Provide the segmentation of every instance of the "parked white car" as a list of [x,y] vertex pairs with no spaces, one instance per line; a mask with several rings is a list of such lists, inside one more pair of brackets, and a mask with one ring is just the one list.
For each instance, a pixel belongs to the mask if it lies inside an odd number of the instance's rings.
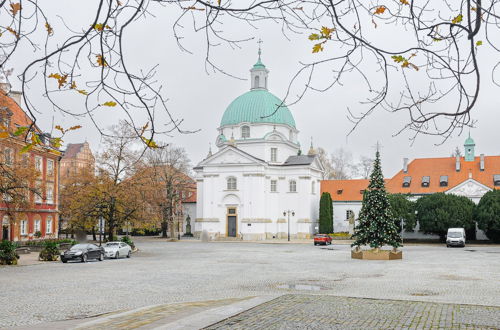
[[104,245],[105,255],[108,258],[113,258],[117,259],[121,257],[125,256],[129,259],[131,257],[132,249],[129,245],[123,242],[119,242],[117,241],[115,242],[109,242]]
[[446,243],[447,247],[454,246],[458,246],[465,247],[466,237],[465,229],[463,228],[449,228],[446,237]]

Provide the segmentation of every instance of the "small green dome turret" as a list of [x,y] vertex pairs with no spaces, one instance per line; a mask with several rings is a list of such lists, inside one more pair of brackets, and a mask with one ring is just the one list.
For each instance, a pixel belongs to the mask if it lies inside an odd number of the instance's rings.
[[469,135],[464,144],[465,154],[465,161],[474,161],[475,157],[475,144],[474,140],[470,137],[470,132]]

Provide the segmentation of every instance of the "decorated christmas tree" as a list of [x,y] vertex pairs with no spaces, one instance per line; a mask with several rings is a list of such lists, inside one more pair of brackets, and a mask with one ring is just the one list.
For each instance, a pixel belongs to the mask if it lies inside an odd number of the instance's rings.
[[351,245],[358,247],[368,245],[372,248],[378,249],[386,244],[395,248],[402,246],[402,241],[392,215],[390,204],[385,188],[385,184],[381,167],[379,150],[377,150],[372,173],[371,172],[369,187],[364,191],[362,206],[358,219],[359,223],[355,228],[355,232],[352,238],[356,241]]

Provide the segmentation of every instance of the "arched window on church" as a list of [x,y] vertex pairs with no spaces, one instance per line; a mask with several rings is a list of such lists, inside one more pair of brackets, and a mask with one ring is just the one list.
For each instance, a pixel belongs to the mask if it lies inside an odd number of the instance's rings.
[[234,177],[228,177],[227,180],[227,190],[236,190],[237,188],[237,179]]
[[297,192],[297,187],[296,182],[295,180],[291,180],[289,183],[289,192]]
[[248,126],[242,126],[241,129],[241,137],[244,138],[249,138],[250,136],[250,127]]
[[259,80],[259,76],[255,76],[254,81],[254,86],[255,88],[259,88],[260,87]]

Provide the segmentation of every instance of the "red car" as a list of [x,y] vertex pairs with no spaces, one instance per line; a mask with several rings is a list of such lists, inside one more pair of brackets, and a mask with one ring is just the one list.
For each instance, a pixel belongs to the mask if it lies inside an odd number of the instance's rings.
[[314,245],[316,245],[320,244],[325,245],[332,244],[332,239],[329,235],[325,234],[316,234],[314,237]]

